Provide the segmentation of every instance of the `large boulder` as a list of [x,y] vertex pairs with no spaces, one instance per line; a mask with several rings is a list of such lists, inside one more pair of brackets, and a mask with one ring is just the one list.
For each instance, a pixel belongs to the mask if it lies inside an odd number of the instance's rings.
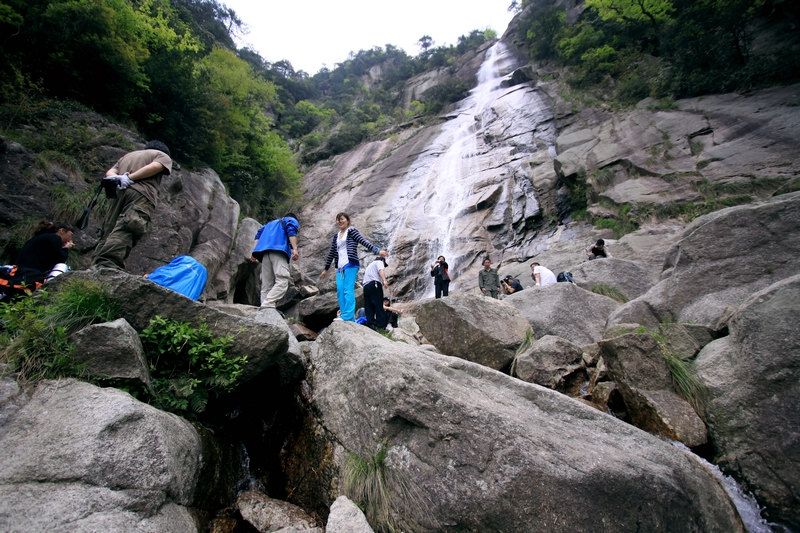
[[730,335],[706,345],[697,358],[698,373],[708,389],[707,418],[711,435],[718,453],[716,461],[742,481],[766,507],[770,517],[800,529],[800,412],[800,338],[797,325],[800,320],[800,275],[795,275],[755,294],[738,309],[728,324]]
[[533,328],[534,336],[540,338],[545,335],[557,336],[579,345],[591,344],[601,339],[608,316],[620,305],[619,303],[607,297],[596,294],[569,283],[558,283],[547,287],[525,290],[508,296],[503,301],[516,307]]
[[[556,392],[518,380],[465,360],[432,354],[402,343],[394,343],[365,328],[337,321],[319,337],[310,356],[313,405],[331,439],[348,451],[371,458],[382,445],[386,447],[385,472],[388,482],[390,517],[401,530],[517,531],[594,530],[600,525],[606,530],[691,531],[743,531],[740,520],[720,484],[698,462],[671,445]],[[347,460],[343,454],[337,465]]]
[[197,531],[197,526],[190,512],[203,459],[200,435],[188,422],[177,416],[157,410],[116,389],[104,388],[73,380],[41,382],[30,394],[22,393],[0,400],[0,420],[4,421],[0,437],[0,531],[167,531],[186,532]]
[[462,358],[498,370],[507,369],[513,360],[517,349],[522,343],[529,328],[528,324],[515,308],[501,301],[484,296],[468,294],[456,294],[443,298],[427,300],[419,306],[416,312],[416,321],[423,336],[442,353]]
[[666,321],[690,322],[719,329],[732,310],[751,294],[800,271],[800,192],[781,195],[762,203],[728,208],[699,218],[686,228],[681,239],[668,254],[661,281],[646,293],[617,310],[609,319],[609,324],[633,322],[653,326]]
[[86,370],[90,375],[104,379],[119,380],[129,380],[140,383],[146,386],[150,386],[150,376],[141,341],[136,331],[123,317],[111,322],[91,325],[81,329],[72,335],[72,340],[76,346],[72,357],[76,362],[85,365]]
[[563,393],[574,392],[575,387],[588,378],[583,363],[583,352],[580,347],[564,339],[555,336],[547,335],[537,340],[515,358],[514,375],[525,381],[538,384],[558,391]]
[[626,301],[637,297],[644,293],[659,280],[649,272],[649,271],[633,261],[614,258],[604,258],[585,262],[572,266],[569,270],[573,275],[575,284],[590,291],[601,286],[607,286],[617,290],[625,297]]
[[101,269],[93,271],[79,271],[59,277],[65,279],[75,276],[94,279],[101,282],[120,305],[123,317],[139,332],[147,327],[151,318],[156,315],[196,325],[204,322],[215,336],[229,335],[233,336],[232,352],[247,356],[248,360],[242,379],[243,383],[265,372],[278,372],[284,382],[296,381],[302,375],[303,369],[300,359],[288,352],[288,330],[285,325],[258,324],[252,320],[237,317],[184,297],[141,277],[110,269]]
[[620,336],[602,340],[600,346],[603,359],[608,368],[611,379],[616,382],[626,406],[626,411],[633,424],[651,433],[678,440],[689,446],[697,446],[707,443],[707,433],[705,425],[689,402],[676,393],[669,369],[662,353],[663,348],[651,334],[629,333]]
[[362,511],[346,496],[342,495],[337,498],[331,506],[325,529],[325,533],[374,533],[372,528],[367,521]]
[[255,491],[245,491],[238,496],[236,505],[244,520],[258,531],[264,533],[276,531],[285,531],[315,533],[323,533],[323,529],[316,526],[314,519],[297,506],[287,502],[271,498],[262,493]]

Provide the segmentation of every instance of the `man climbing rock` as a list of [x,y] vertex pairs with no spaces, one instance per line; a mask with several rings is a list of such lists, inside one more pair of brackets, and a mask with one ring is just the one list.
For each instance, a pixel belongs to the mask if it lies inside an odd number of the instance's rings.
[[297,216],[292,213],[287,213],[284,217],[270,221],[260,228],[256,234],[253,250],[250,258],[251,262],[261,261],[261,308],[275,308],[277,303],[284,295],[288,289],[290,277],[289,260],[297,261],[299,258],[297,237],[300,226]]
[[152,140],[147,143],[144,149],[131,152],[119,159],[106,173],[104,181],[111,182],[116,184],[116,197],[103,227],[104,238],[96,248],[93,265],[124,270],[126,260],[131,250],[144,235],[157,204],[160,184],[163,175],[171,173],[173,163],[167,146],[162,141]]

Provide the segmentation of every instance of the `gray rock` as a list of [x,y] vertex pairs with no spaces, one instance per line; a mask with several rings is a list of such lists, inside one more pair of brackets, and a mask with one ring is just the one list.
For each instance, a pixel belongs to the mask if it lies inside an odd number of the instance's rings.
[[457,294],[444,298],[427,300],[418,307],[416,321],[422,335],[442,353],[458,357],[487,366],[496,370],[503,370],[509,367],[515,356],[516,349],[521,345],[529,328],[527,323],[516,309],[502,301],[483,296],[467,294]]
[[635,298],[646,292],[646,291],[659,280],[636,262],[614,258],[606,258],[583,262],[567,269],[573,274],[575,283],[579,286],[590,291],[597,285],[605,285],[616,289],[628,300]]
[[[324,426],[344,449],[370,458],[384,441],[387,447],[386,470],[392,519],[402,530],[527,531],[595,529],[599,523],[609,530],[743,531],[737,514],[718,482],[698,463],[675,448],[631,426],[555,392],[513,378],[461,359],[433,355],[408,345],[391,342],[363,327],[336,322],[319,336],[312,354],[313,401]],[[564,505],[578,500],[581,505]]]
[[541,288],[529,289],[508,296],[503,301],[512,305],[518,309],[533,328],[534,336],[540,338],[545,335],[552,335],[564,338],[578,345],[589,344],[600,340],[608,317],[620,304],[607,297],[596,294],[569,283],[557,283],[557,284]]
[[[202,459],[201,439],[193,427],[180,417],[157,410],[116,389],[104,388],[73,380],[40,382],[22,405],[13,406],[10,416],[5,417],[0,443],[4,452],[0,457],[0,531],[112,531],[196,531],[196,526],[189,511],[199,476]],[[0,412],[7,410],[7,403],[1,403]]]
[[538,384],[564,393],[573,392],[575,387],[585,380],[586,372],[582,362],[583,353],[580,347],[566,340],[555,336],[547,335],[531,343],[530,347],[516,357],[514,367],[516,376],[525,381]]
[[[336,318],[339,310],[338,298],[336,292],[326,292],[301,300],[297,306],[297,312],[299,320],[308,327],[314,331],[318,331],[327,326]],[[360,286],[356,290],[356,308],[363,307],[363,290]]]
[[721,466],[741,480],[767,508],[770,517],[800,529],[800,417],[800,380],[797,373],[800,368],[800,337],[797,326],[800,315],[800,276],[795,275],[756,293],[739,307],[729,323],[730,335],[706,345],[697,358],[698,374],[708,388],[707,417],[710,432],[718,452],[717,460]]
[[212,333],[218,336],[233,335],[232,353],[245,355],[249,358],[241,381],[245,382],[265,372],[278,372],[284,382],[297,381],[303,372],[301,360],[288,353],[289,334],[285,325],[256,324],[253,320],[244,319],[191,300],[157,285],[144,278],[109,269],[101,269],[96,271],[81,271],[65,274],[58,279],[66,279],[73,276],[96,279],[102,283],[120,304],[123,316],[138,332],[146,328],[151,318],[156,315],[196,325],[203,323],[207,324]]
[[147,362],[144,355],[141,341],[136,331],[123,317],[115,321],[87,326],[73,334],[72,339],[75,344],[73,359],[78,362],[86,365],[86,371],[92,375],[100,378],[130,380],[140,382],[146,386],[150,386],[150,377]]
[[645,431],[680,441],[689,446],[697,446],[707,442],[707,433],[705,425],[688,401],[679,396],[675,391],[669,369],[662,355],[662,348],[651,335],[630,333],[601,341],[600,345],[603,358],[609,369],[610,378],[617,384],[632,423]]
[[246,521],[258,531],[264,533],[282,531],[287,532],[298,532],[303,531],[311,533],[323,533],[322,528],[318,528],[314,520],[299,507],[284,501],[271,498],[259,492],[253,491],[247,491],[241,493],[237,499],[236,505],[244,520]]
[[646,293],[617,310],[609,319],[609,324],[635,322],[652,326],[665,321],[693,323],[719,330],[732,309],[751,294],[800,271],[800,192],[782,195],[763,203],[729,208],[699,218],[686,228],[681,239],[668,255],[661,281]]
[[350,499],[343,495],[340,495],[331,506],[325,530],[325,533],[373,533],[373,530],[367,521],[363,513]]

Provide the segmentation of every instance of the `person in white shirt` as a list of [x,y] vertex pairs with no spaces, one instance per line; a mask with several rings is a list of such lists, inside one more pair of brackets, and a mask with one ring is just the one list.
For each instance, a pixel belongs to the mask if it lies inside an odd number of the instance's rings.
[[387,264],[384,257],[378,255],[366,268],[362,282],[364,297],[364,307],[367,320],[366,325],[373,329],[377,329],[381,324],[385,324],[383,317],[383,301],[384,295],[383,288],[387,286],[385,271]]
[[552,271],[536,262],[532,262],[531,265],[531,276],[534,281],[536,287],[543,287],[557,283],[557,277]]

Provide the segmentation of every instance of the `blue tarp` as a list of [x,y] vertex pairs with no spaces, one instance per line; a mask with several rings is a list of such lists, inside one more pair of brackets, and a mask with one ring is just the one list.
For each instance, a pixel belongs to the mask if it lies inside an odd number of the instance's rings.
[[179,256],[174,259],[168,264],[158,268],[146,277],[155,283],[196,301],[204,290],[207,279],[207,271],[205,267],[192,257],[188,256]]

